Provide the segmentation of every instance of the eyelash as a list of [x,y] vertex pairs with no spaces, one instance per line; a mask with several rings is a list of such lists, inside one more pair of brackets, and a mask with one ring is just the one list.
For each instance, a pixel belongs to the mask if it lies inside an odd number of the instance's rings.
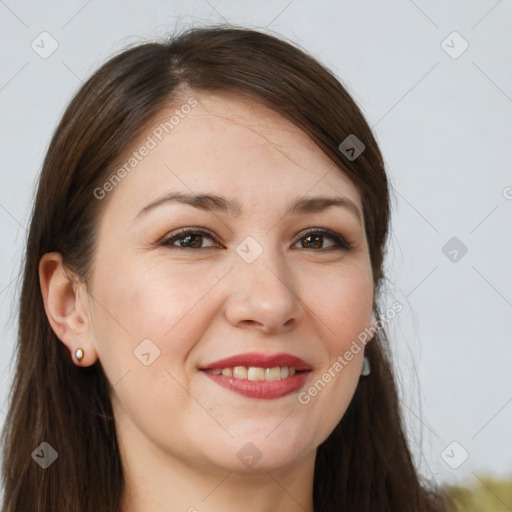
[[[340,235],[330,230],[323,228],[310,228],[304,232],[300,238],[298,238],[294,244],[307,237],[313,235],[318,235],[326,238],[330,238],[334,241],[336,245],[325,249],[312,249],[316,252],[324,252],[334,250],[340,250],[349,251],[354,247]],[[188,228],[182,228],[158,244],[158,245],[166,247],[170,249],[189,250],[201,250],[215,248],[214,246],[196,249],[189,247],[181,247],[178,245],[173,245],[174,242],[184,239],[187,235],[198,235],[210,237],[214,242],[215,240],[213,236],[210,232],[202,229]]]

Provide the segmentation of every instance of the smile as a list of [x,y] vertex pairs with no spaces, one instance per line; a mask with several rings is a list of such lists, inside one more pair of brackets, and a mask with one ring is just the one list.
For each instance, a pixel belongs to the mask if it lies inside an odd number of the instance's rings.
[[285,353],[269,354],[252,352],[234,355],[205,365],[198,368],[206,377],[221,387],[233,392],[250,398],[263,399],[273,399],[280,398],[300,390],[311,373],[311,368],[307,362],[295,355]]
[[[268,400],[281,398],[293,393],[298,392],[305,386],[305,383],[312,371],[308,370],[299,371],[292,367],[274,367],[270,368],[238,366],[233,368],[215,369],[202,370],[201,373],[216,384],[223,388],[240,395],[254,399],[261,399]],[[279,370],[279,378],[276,377]]]
[[295,376],[296,370],[295,368],[291,366],[277,366],[269,368],[255,367],[238,366],[219,369],[209,369],[204,371],[217,375],[222,375],[228,377],[233,377],[236,379],[243,379],[253,381],[275,381]]

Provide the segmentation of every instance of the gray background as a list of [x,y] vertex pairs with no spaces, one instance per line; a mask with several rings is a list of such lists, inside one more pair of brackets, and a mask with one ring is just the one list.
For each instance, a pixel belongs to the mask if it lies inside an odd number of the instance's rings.
[[[107,58],[127,44],[166,34],[178,27],[227,21],[256,28],[268,28],[297,42],[334,71],[362,109],[381,146],[393,188],[393,222],[387,262],[388,281],[384,297],[386,306],[400,300],[405,309],[388,325],[409,436],[415,459],[427,480],[474,483],[487,474],[512,475],[511,429],[512,425],[511,344],[512,281],[511,254],[512,184],[510,138],[512,131],[512,4],[511,0],[451,1],[401,0],[378,1],[280,0],[239,1],[227,0],[110,1],[88,0],[36,2],[0,0],[0,100],[1,116],[0,227],[2,234],[0,286],[0,315],[3,328],[0,349],[0,422],[5,416],[7,391],[11,378],[16,316],[16,291],[34,186],[51,134],[76,88]],[[45,59],[39,54],[51,50],[52,37],[59,47]],[[443,247],[455,236],[455,246]]]

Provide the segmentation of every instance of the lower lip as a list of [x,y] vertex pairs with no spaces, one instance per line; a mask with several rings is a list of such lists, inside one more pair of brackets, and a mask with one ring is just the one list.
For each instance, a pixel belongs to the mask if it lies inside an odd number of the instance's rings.
[[300,390],[304,385],[311,371],[306,371],[297,373],[291,377],[273,381],[267,381],[263,380],[257,381],[253,381],[246,379],[239,379],[232,377],[214,374],[209,372],[203,371],[205,375],[219,385],[234,392],[251,398],[264,399],[276,399]]

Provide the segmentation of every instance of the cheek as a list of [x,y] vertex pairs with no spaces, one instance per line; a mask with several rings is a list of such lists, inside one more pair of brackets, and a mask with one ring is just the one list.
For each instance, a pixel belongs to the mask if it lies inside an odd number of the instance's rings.
[[116,302],[115,307],[131,335],[132,349],[143,339],[151,339],[158,347],[162,355],[167,354],[176,362],[182,362],[212,320],[209,311],[215,309],[209,304],[214,296],[214,288],[220,278],[211,269],[201,268],[188,269],[182,268],[168,268],[161,266],[127,276],[123,279],[130,281],[130,287],[126,289],[113,285],[109,293],[110,302]]
[[307,283],[309,290],[307,304],[314,312],[324,335],[325,345],[331,359],[344,352],[364,329],[368,326],[373,303],[373,283],[368,277],[367,272],[354,271],[345,273],[328,280],[322,280],[316,281],[316,285],[312,282]]
[[164,403],[185,409],[190,397],[181,385],[187,387],[186,363],[188,355],[210,324],[208,298],[208,292],[218,280],[212,272],[201,271],[201,279],[197,279],[198,271],[194,272],[195,278],[187,271],[174,270],[170,272],[162,268],[141,269],[134,266],[123,268],[119,265],[113,274],[96,289],[98,299],[95,310],[94,327],[99,358],[109,381],[115,387],[114,392],[129,415],[144,424],[147,418],[153,418],[157,410],[160,417],[172,420],[172,408],[167,410],[159,401],[166,392],[171,398]]
[[351,402],[359,381],[364,348],[358,337],[368,325],[373,303],[373,284],[368,278],[365,272],[352,272],[328,281],[322,280],[323,288],[319,284],[314,288],[310,287],[309,302],[313,311],[311,318],[315,318],[317,335],[321,338],[324,355],[321,365],[313,378],[298,396],[298,400],[307,412],[310,424],[315,428],[319,439],[325,440],[342,418]]

